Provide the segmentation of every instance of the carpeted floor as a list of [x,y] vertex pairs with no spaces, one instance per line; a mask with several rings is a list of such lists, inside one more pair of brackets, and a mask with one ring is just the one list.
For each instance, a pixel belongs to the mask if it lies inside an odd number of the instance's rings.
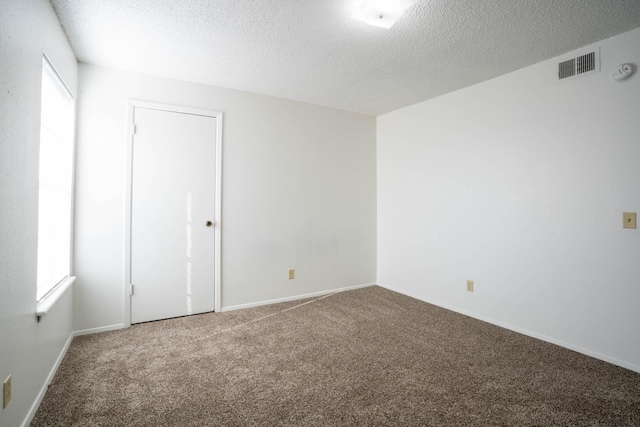
[[640,426],[640,374],[377,287],[371,287],[323,297],[223,313],[213,313],[136,325],[127,329],[75,338],[31,425],[36,426],[572,426]]

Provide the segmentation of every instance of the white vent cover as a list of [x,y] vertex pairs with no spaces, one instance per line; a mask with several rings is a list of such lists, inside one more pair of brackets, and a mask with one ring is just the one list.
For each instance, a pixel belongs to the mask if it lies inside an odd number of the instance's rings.
[[599,49],[567,60],[566,60],[558,64],[558,80],[564,80],[600,71],[600,60]]

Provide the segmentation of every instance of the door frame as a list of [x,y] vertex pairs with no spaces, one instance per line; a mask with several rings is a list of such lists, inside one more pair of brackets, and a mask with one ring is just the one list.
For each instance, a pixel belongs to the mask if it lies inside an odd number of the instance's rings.
[[216,155],[215,164],[216,169],[215,174],[214,201],[215,205],[214,220],[216,224],[214,230],[214,311],[218,313],[221,309],[221,232],[222,218],[221,213],[222,191],[222,142],[223,112],[180,106],[130,99],[128,103],[127,126],[125,199],[125,246],[123,299],[124,307],[124,327],[131,327],[131,233],[132,199],[133,147],[134,125],[134,116],[135,108],[143,108],[216,118],[215,151]]

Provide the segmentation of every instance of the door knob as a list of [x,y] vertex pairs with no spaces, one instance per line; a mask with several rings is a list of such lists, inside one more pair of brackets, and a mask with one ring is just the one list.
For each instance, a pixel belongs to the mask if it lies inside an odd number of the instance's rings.
[[212,227],[210,226],[215,225],[215,222],[211,221],[212,220],[208,220],[205,222],[205,226],[208,227]]

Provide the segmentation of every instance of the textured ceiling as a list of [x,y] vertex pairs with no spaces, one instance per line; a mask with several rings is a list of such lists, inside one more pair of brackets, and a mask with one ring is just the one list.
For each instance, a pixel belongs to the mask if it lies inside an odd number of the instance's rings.
[[265,94],[369,114],[381,114],[465,87],[550,58],[640,26],[640,0],[418,0],[390,30],[367,25],[352,18],[352,10],[360,0],[50,0],[80,61],[115,68]]

